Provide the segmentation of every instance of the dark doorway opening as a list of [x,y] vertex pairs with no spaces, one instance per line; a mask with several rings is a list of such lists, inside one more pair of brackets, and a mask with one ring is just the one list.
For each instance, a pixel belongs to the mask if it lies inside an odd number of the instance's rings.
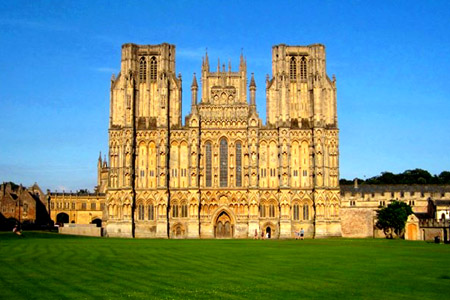
[[267,238],[271,238],[272,231],[271,233],[271,227],[268,226],[266,229],[266,236]]
[[59,213],[57,216],[56,220],[59,225],[61,226],[65,223],[69,223],[69,215],[65,213]]
[[96,224],[97,227],[101,227],[102,225],[102,220],[97,218],[91,221],[93,222],[90,223],[95,224]]

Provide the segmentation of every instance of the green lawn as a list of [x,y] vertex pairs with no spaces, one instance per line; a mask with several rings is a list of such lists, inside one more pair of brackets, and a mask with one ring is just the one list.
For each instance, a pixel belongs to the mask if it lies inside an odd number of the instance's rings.
[[362,239],[282,240],[160,240],[96,238],[65,236],[55,234],[25,232],[25,238],[20,238],[9,233],[0,233],[0,299],[116,299],[129,298],[152,299],[217,299],[221,298],[232,299],[301,299],[305,298],[326,299],[334,298],[377,299],[444,299],[449,296],[450,282],[450,245],[394,240]]

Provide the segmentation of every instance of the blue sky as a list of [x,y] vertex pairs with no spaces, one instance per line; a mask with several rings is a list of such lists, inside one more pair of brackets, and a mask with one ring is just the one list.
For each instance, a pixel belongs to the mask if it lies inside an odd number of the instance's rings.
[[0,182],[12,181],[29,185],[37,181],[43,189],[60,190],[92,189],[96,184],[96,166],[99,150],[107,154],[110,77],[119,72],[121,44],[125,43],[150,44],[168,42],[176,45],[176,67],[183,77],[183,115],[188,114],[190,103],[190,86],[193,72],[200,73],[201,59],[207,47],[212,66],[220,56],[221,62],[231,60],[233,69],[237,69],[241,48],[246,57],[249,75],[254,71],[257,87],[257,109],[265,122],[265,74],[271,74],[271,46],[281,43],[300,45],[319,43],[326,44],[328,75],[336,74],[338,93],[338,113],[340,132],[340,169],[342,178],[370,177],[385,171],[399,172],[417,167],[429,170],[433,174],[450,169],[450,82],[450,11],[447,1],[411,1],[110,1],[1,1],[0,6],[0,136]]

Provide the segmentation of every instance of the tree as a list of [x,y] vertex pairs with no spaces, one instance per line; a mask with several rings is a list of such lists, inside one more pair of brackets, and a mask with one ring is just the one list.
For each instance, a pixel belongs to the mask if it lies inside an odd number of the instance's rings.
[[394,200],[387,207],[379,209],[377,212],[377,217],[378,219],[376,225],[377,228],[382,230],[388,239],[392,239],[394,237],[394,233],[398,237],[402,237],[404,233],[405,226],[408,216],[412,214],[412,208],[406,203]]

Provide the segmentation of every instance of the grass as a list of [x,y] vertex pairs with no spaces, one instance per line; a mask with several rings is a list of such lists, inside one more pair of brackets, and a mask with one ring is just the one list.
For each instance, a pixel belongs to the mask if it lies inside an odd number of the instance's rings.
[[25,232],[25,238],[20,238],[10,233],[0,233],[0,299],[172,299],[324,299],[442,299],[446,297],[450,284],[450,246],[399,240],[366,239],[285,240],[159,240],[96,238],[69,236],[47,233]]

